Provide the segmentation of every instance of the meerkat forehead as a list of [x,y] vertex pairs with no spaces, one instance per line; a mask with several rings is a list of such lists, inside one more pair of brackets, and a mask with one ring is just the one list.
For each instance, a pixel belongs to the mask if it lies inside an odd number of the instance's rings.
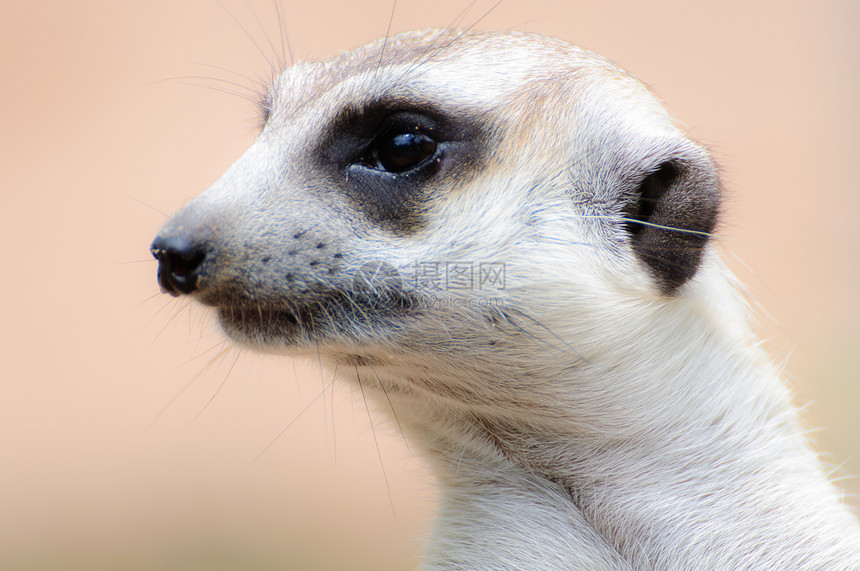
[[[427,30],[407,33],[374,42],[326,61],[293,65],[277,77],[265,98],[265,113],[278,125],[306,112],[317,120],[347,108],[358,110],[369,104],[385,100],[402,105],[433,105],[443,108],[458,108],[476,111],[492,109],[497,120],[502,121],[507,117],[523,125],[521,114],[525,111],[540,112],[540,102],[563,97],[568,105],[572,95],[580,107],[594,107],[621,115],[654,132],[673,130],[668,112],[641,82],[602,56],[554,38],[523,32],[470,33],[454,30]],[[575,104],[569,111],[572,116],[578,111]]]

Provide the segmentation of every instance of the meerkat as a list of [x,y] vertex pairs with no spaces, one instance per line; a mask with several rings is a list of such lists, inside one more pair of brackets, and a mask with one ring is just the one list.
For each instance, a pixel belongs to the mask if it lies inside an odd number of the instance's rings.
[[558,40],[526,33],[463,33],[449,30],[406,33],[368,45],[325,62],[292,65],[275,79],[263,101],[263,126],[257,141],[215,184],[172,216],[152,244],[162,290],[211,306],[228,337],[257,350],[318,359],[395,416],[408,440],[430,460],[441,492],[436,523],[425,550],[424,565],[433,569],[860,569],[860,526],[827,478],[801,429],[787,390],[747,326],[747,309],[712,240],[720,209],[719,172],[706,150],[686,135],[643,84],[606,59]]

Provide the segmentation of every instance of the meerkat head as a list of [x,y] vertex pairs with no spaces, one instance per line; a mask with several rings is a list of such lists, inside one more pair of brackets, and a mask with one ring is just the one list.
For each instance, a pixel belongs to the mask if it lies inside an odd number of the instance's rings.
[[514,351],[573,327],[585,334],[628,322],[624,312],[637,302],[658,305],[680,299],[701,266],[718,213],[719,183],[709,154],[683,134],[644,86],[602,57],[558,41],[522,33],[476,34],[433,31],[404,34],[368,45],[326,62],[294,65],[277,78],[264,99],[264,124],[258,140],[214,185],[174,215],[153,243],[162,290],[174,295],[186,294],[214,308],[227,335],[259,349],[327,357],[337,362],[396,362],[401,359],[481,361],[488,351]]

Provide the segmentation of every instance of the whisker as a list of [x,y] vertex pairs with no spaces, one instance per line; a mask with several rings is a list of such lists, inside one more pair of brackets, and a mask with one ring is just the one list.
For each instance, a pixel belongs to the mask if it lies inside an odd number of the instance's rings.
[[[152,343],[154,344],[157,339],[161,336],[168,326],[177,316],[181,314],[183,310],[190,307],[191,303],[189,300],[175,311],[173,315],[168,319],[154,337]],[[168,300],[163,307],[167,307],[174,304],[170,303],[174,300]],[[151,322],[157,314],[161,312],[164,308],[158,311],[150,318],[149,322]]]
[[292,363],[293,370],[294,374],[294,380],[299,397],[300,400],[303,400],[299,378],[295,359],[289,359]]
[[380,67],[381,67],[385,51],[390,35],[391,28],[397,4],[397,0],[394,0],[392,6],[386,31],[384,38],[382,47],[380,53],[379,59],[376,67],[375,74],[378,73]]
[[148,425],[146,430],[148,431],[172,404],[207,370],[214,364],[216,360],[223,357],[232,347],[232,344],[216,355],[197,373],[189,379],[159,411]]
[[[218,353],[215,357],[216,358],[220,356],[230,349],[236,346],[227,340],[224,340],[220,342],[213,345],[206,350],[202,351],[190,358],[184,361],[175,367],[175,370],[199,358],[213,350],[228,345],[224,351]],[[206,366],[212,363],[211,359],[210,361]]]
[[162,215],[165,219],[169,218],[169,215],[163,211],[144,201],[132,196],[128,195],[121,195],[125,198],[136,202]]
[[714,236],[714,233],[693,230],[677,227],[661,225],[641,220],[634,219],[622,216],[618,219],[627,223],[635,224],[680,233],[705,237],[709,238]]
[[[197,83],[193,81],[184,81],[183,78],[171,78],[182,84],[205,89],[234,96],[254,104],[259,103],[259,92],[242,85],[241,87],[254,95],[251,95],[233,90],[223,87],[208,85],[201,83]],[[231,84],[230,80],[221,80],[217,78],[199,78]]]
[[295,61],[294,54],[286,25],[283,21],[280,4],[277,0],[274,0],[275,7],[280,34],[281,47],[282,57],[284,61],[286,60],[285,45],[289,56],[290,65],[294,65]]
[[[320,373],[320,378],[323,389],[322,396],[323,394],[323,426],[327,427],[328,423],[327,418],[327,410],[325,404],[325,380],[323,371],[323,367],[319,345],[319,343],[316,343],[317,356],[318,360],[318,365]],[[327,430],[324,430],[324,434],[328,435],[327,434]]]
[[394,84],[399,86],[406,75],[420,68],[420,73],[411,78],[419,77],[438,66],[440,63],[430,66],[427,65],[435,56],[445,50],[465,36],[498,7],[504,0],[499,0],[494,4],[483,14],[470,25],[449,41],[431,50],[428,50],[427,56],[422,60],[417,61],[414,65],[401,75]]
[[324,395],[326,390],[332,385],[332,381],[328,385],[324,386],[322,392],[318,393],[275,437],[260,451],[253,461],[256,462],[288,431],[314,404]]
[[[210,88],[215,88],[204,84],[194,83],[188,80],[197,80],[217,82],[244,90],[255,95],[259,94],[259,90],[239,82],[227,79],[210,76],[196,75],[185,75],[183,76],[173,76],[165,78],[159,81],[174,81],[199,87]],[[230,91],[225,91],[228,93],[235,93]]]
[[[163,295],[163,293],[159,291],[151,295],[139,302],[135,307],[139,307],[152,300]],[[168,305],[169,305],[169,301],[168,303],[163,304],[162,309]],[[150,317],[150,323],[151,321],[152,317],[151,319]]]
[[[543,342],[548,346],[566,353],[590,365],[589,360],[583,356],[561,337],[537,319],[529,315],[525,311],[515,308],[508,308],[500,312],[507,322],[517,327],[519,331],[536,340]],[[554,338],[562,343],[568,349],[566,351],[544,340],[528,331],[511,320],[505,312],[510,312],[527,319],[548,333]]]
[[[336,466],[337,463],[337,446],[336,433],[335,414],[334,410],[335,404],[334,391],[332,391],[332,395],[330,399],[331,414],[330,415],[331,421],[332,437],[334,460]],[[328,384],[333,385],[337,376],[337,369],[335,368],[332,375],[332,381]]]
[[390,506],[395,519],[397,519],[397,515],[395,509],[390,486],[385,469],[373,422],[362,381],[356,366],[355,370],[356,376],[361,392],[367,414],[368,419],[370,423],[371,431],[380,464],[381,471],[385,482]]
[[394,418],[396,424],[406,446],[407,450],[411,453],[411,450],[406,436],[390,398],[388,393],[375,368],[371,366],[370,367],[376,378],[378,386],[381,388]]
[[[115,262],[116,265],[121,265],[136,264],[147,263],[158,262],[153,258],[148,258],[146,259]],[[160,291],[159,293],[155,295],[160,295]]]
[[271,38],[271,35],[267,33],[265,27],[261,21],[259,16],[253,8],[253,6],[250,6],[250,11],[262,33],[272,53],[272,56],[278,64],[277,68],[270,65],[273,72],[277,74],[284,70],[286,66],[285,58],[283,55],[283,51],[279,52],[275,46]]
[[241,350],[236,352],[237,353],[231,365],[219,386],[204,405],[186,425],[186,427],[192,424],[208,407],[219,393],[226,383],[241,355]]
[[257,50],[262,56],[267,63],[270,69],[276,69],[274,63],[266,53],[260,44],[245,26],[240,21],[232,11],[220,0],[218,0],[218,3],[221,7],[244,33]]
[[[256,87],[263,87],[263,85],[259,78],[254,77],[232,69],[224,66],[205,62],[196,62],[196,65],[198,65],[234,75],[246,81],[248,85],[236,83],[237,85],[245,88],[251,91],[257,91]],[[205,79],[220,80],[220,78],[207,76],[201,76],[200,79]],[[183,79],[187,77],[180,76],[176,79]],[[194,76],[190,76],[189,78],[194,78]]]

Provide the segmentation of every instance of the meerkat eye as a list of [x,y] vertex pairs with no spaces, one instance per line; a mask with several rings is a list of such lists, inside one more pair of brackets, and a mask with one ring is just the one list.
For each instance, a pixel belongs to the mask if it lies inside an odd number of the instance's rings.
[[402,173],[413,169],[419,166],[435,155],[437,150],[437,142],[428,135],[420,131],[411,131],[405,132],[397,130],[393,130],[385,133],[375,140],[372,147],[372,159],[371,163],[374,168],[392,173]]

